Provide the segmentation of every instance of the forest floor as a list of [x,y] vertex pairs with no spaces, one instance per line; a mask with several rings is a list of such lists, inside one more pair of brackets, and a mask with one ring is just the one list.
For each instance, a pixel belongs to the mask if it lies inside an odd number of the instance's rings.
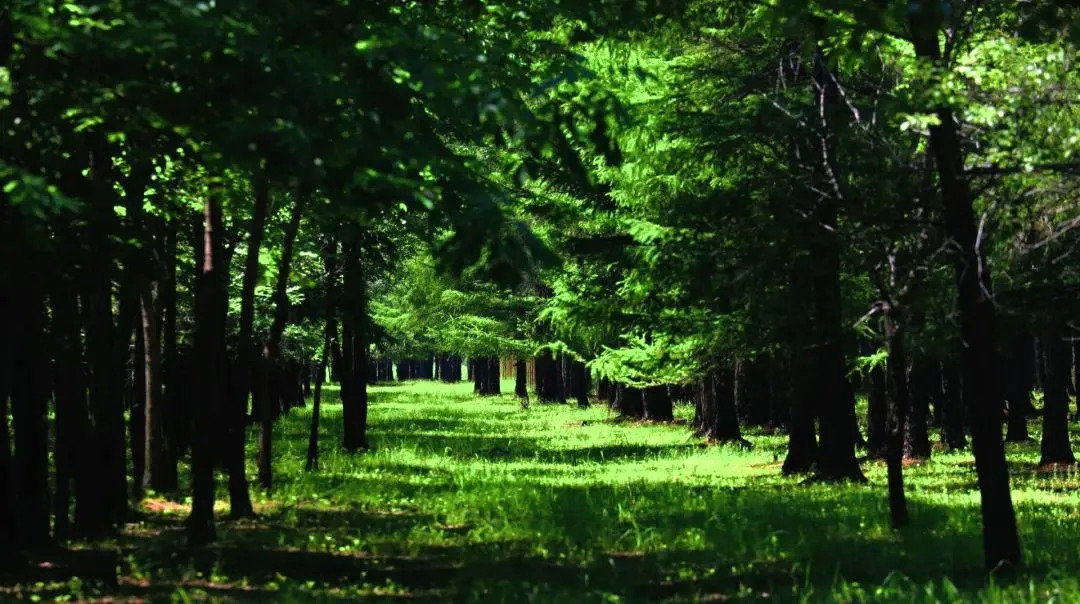
[[620,422],[602,405],[590,409],[536,404],[524,411],[513,396],[476,398],[469,384],[445,385],[429,383],[371,387],[370,451],[352,456],[340,451],[340,409],[333,389],[323,419],[321,471],[303,473],[310,409],[296,409],[280,422],[276,436],[275,489],[270,500],[254,492],[259,520],[220,523],[217,544],[191,551],[184,544],[183,521],[189,502],[149,497],[140,508],[144,517],[104,544],[76,545],[72,560],[116,559],[120,580],[112,586],[96,583],[89,572],[76,580],[47,578],[17,587],[0,583],[0,598],[66,599],[343,601],[357,598],[569,602],[734,600],[831,601],[1072,600],[1080,595],[1080,474],[1038,471],[1038,444],[1007,445],[1027,564],[1021,572],[987,579],[982,567],[977,491],[971,455],[936,453],[931,461],[906,468],[912,527],[896,533],[889,528],[883,463],[864,462],[869,485],[808,484],[779,475],[786,438],[750,432],[753,451],[705,445],[685,425],[693,410],[681,405],[675,426]]

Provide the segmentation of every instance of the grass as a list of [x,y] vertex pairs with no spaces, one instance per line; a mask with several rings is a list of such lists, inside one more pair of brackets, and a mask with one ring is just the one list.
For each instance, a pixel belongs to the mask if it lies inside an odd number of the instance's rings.
[[703,445],[684,424],[693,410],[680,406],[674,426],[617,422],[605,408],[537,405],[523,411],[512,396],[476,399],[469,384],[413,383],[371,388],[370,451],[355,456],[340,451],[340,407],[332,390],[325,410],[320,472],[302,472],[310,413],[297,409],[281,420],[276,433],[276,487],[270,499],[254,493],[259,520],[219,523],[219,543],[199,551],[185,548],[182,522],[187,502],[150,498],[142,505],[145,517],[105,544],[77,544],[84,553],[119,551],[120,583],[99,585],[87,578],[0,588],[0,597],[119,597],[159,599],[272,599],[280,601],[417,598],[432,600],[590,602],[718,599],[800,601],[1072,601],[1080,591],[1080,498],[1076,473],[1039,473],[1037,444],[1008,445],[1014,495],[1028,564],[1019,574],[988,578],[982,569],[978,501],[971,455],[936,453],[932,460],[906,469],[912,528],[897,533],[889,528],[883,463],[865,462],[869,485],[811,485],[778,474],[785,447],[785,437],[750,433],[753,451]]

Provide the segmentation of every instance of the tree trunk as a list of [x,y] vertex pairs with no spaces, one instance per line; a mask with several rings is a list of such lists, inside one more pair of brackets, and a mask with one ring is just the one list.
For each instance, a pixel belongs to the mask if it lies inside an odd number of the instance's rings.
[[[312,414],[310,428],[306,461],[305,466],[305,471],[318,471],[318,466],[319,444],[318,444],[322,388],[326,370],[326,361],[331,350],[330,344],[333,334],[329,320],[327,321],[324,336],[324,343],[321,361],[317,364],[314,379]],[[327,318],[332,316],[335,311],[331,304],[329,296],[327,296],[326,309]],[[328,276],[328,280],[333,278],[332,274]]]
[[[577,403],[578,407],[584,409],[589,407],[587,387],[587,370],[584,362],[578,361],[573,361],[571,368],[571,393]],[[525,380],[523,375],[519,379],[523,388]],[[524,374],[524,362],[521,362],[521,373]],[[670,400],[668,400],[668,405],[670,409]],[[662,416],[662,410],[658,411]],[[655,419],[663,419],[659,417]],[[648,413],[648,406],[646,409]]]
[[125,397],[128,401],[128,427],[132,467],[132,496],[137,501],[143,497],[143,480],[146,470],[146,399],[146,347],[144,339],[144,333],[141,327],[142,319],[141,300],[131,309],[136,315],[136,327],[133,331],[134,335],[134,347],[126,363],[130,366],[127,393]]
[[[306,192],[297,194],[290,217],[285,227],[281,256],[278,265],[278,273],[273,296],[274,314],[270,330],[263,344],[261,365],[266,372],[276,371],[280,355],[280,341],[288,318],[289,306],[287,291],[290,276],[294,246],[307,196]],[[275,412],[274,407],[280,410],[280,392],[276,389],[268,393],[271,385],[262,379],[256,387],[264,390],[260,415],[260,443],[258,464],[260,484],[267,493],[272,489],[272,437]]]
[[367,346],[366,342],[367,318],[366,277],[360,257],[360,250],[357,243],[348,243],[345,250],[344,314],[348,335],[345,345],[350,349],[349,386],[348,390],[342,392],[343,417],[344,426],[343,446],[348,452],[366,449],[368,445],[366,440],[367,396]]
[[646,388],[643,393],[643,414],[645,419],[656,421],[671,421],[674,419],[672,401],[666,386],[659,385]]
[[268,175],[260,168],[252,181],[254,202],[248,238],[240,295],[240,310],[237,341],[238,359],[226,421],[226,462],[229,474],[230,514],[233,518],[253,517],[254,513],[251,502],[249,485],[246,474],[245,452],[246,438],[246,419],[258,355],[254,333],[254,293],[260,274],[259,258],[265,231],[265,224],[270,202],[270,191]]
[[644,417],[644,411],[643,390],[622,384],[617,385],[615,406],[622,418],[636,419],[640,419]]
[[[961,356],[965,406],[971,419],[974,454],[982,505],[984,560],[987,568],[995,568],[1002,564],[1020,565],[1022,557],[1001,433],[1000,414],[1002,396],[995,380],[986,378],[996,374],[994,350],[996,320],[993,302],[989,295],[990,285],[981,243],[978,239],[974,210],[974,198],[969,183],[964,176],[964,155],[953,111],[947,108],[937,109],[938,124],[930,127],[930,146],[934,154],[945,219],[945,234],[959,251],[954,264],[963,347]],[[919,0],[907,11],[916,56],[934,64],[941,62],[938,36],[942,21],[938,3]]]
[[[812,294],[814,338],[817,380],[816,392],[820,434],[817,470],[818,476],[825,480],[866,480],[855,456],[855,408],[844,395],[846,387],[846,368],[844,356],[840,248],[837,225],[839,216],[837,194],[821,196],[814,211],[813,230],[810,239],[810,255],[812,259]],[[819,47],[814,59],[813,76],[815,87],[820,90],[818,111],[821,121],[820,134],[814,144],[820,165],[814,173],[822,187],[832,187],[826,174],[834,174],[838,169],[834,117],[841,108],[840,92],[835,78],[829,73],[826,58]]]
[[178,477],[177,460],[180,453],[182,437],[186,432],[187,423],[182,419],[186,415],[180,413],[180,408],[178,392],[180,385],[180,363],[177,332],[177,242],[178,230],[174,222],[170,222],[166,232],[164,251],[166,271],[166,276],[162,283],[160,302],[163,310],[162,333],[162,378],[163,390],[162,399],[163,407],[161,411],[164,424],[163,430],[166,435],[167,447],[164,462],[158,466],[162,492],[172,492],[178,488]]
[[[12,488],[14,502],[13,517],[13,544],[20,549],[36,548],[50,542],[50,505],[48,471],[48,428],[46,417],[49,394],[44,279],[45,266],[39,253],[31,248],[32,244],[23,233],[16,232],[14,245],[18,250],[9,259],[14,265],[14,280],[9,286],[8,313],[1,319],[10,322],[7,331],[18,349],[10,351],[10,375],[8,384],[14,449],[10,468],[12,483],[4,484],[5,496],[8,488]],[[0,454],[7,456],[6,448]],[[15,223],[16,231],[22,226]]]
[[872,459],[885,457],[887,453],[886,442],[887,444],[888,392],[886,371],[879,365],[870,370],[870,390],[868,396],[867,421],[868,431],[867,457]]
[[560,396],[560,371],[554,357],[550,350],[544,350],[536,359],[537,398],[543,403],[564,403],[566,399]]
[[888,426],[888,441],[886,457],[887,467],[889,499],[892,527],[898,529],[908,525],[909,521],[906,498],[903,483],[903,459],[904,453],[906,416],[909,403],[908,393],[907,360],[904,343],[903,319],[900,314],[900,309],[891,304],[885,309],[884,318],[888,352],[887,379],[889,417]]
[[[72,485],[77,499],[84,500],[88,497],[87,490],[91,487],[92,477],[80,471],[80,440],[88,428],[86,390],[83,366],[83,350],[75,283],[63,276],[56,276],[51,282],[50,305],[52,312],[52,343],[54,350],[53,380],[55,407],[55,431],[54,454],[56,488],[53,501],[54,535],[59,541],[70,538],[70,512]],[[0,384],[0,400],[6,396]],[[1,457],[6,451],[0,451]],[[7,438],[5,433],[0,438]]]
[[493,395],[501,395],[501,370],[499,356],[493,356],[489,358],[488,394]]
[[93,498],[76,508],[75,529],[82,537],[102,537],[112,524],[121,520],[127,514],[127,489],[122,394],[123,367],[117,354],[118,328],[114,323],[112,293],[115,255],[111,238],[115,231],[115,222],[113,182],[107,177],[112,159],[102,144],[97,144],[91,156],[94,199],[88,210],[88,246],[95,251],[88,256],[85,269],[82,273],[86,280],[83,298],[86,350],[90,372],[89,387],[90,429],[83,447],[88,473],[95,477],[96,486],[88,492]]
[[737,443],[749,449],[750,444],[742,437],[736,409],[734,387],[734,377],[731,371],[714,370],[709,372],[699,385],[696,400],[698,419],[698,434],[710,441],[721,443]]
[[[782,468],[784,474],[804,473],[812,470],[817,463],[819,453],[814,421],[816,413],[816,383],[818,376],[813,366],[812,338],[805,325],[805,315],[799,315],[797,320],[794,314],[788,320],[786,338],[789,355],[788,396],[790,403],[788,435],[788,449]],[[812,285],[809,275],[811,271],[803,262],[789,272],[788,297],[792,309],[805,307],[805,298]]]
[[[965,413],[962,395],[962,387],[960,373],[960,364],[951,356],[942,363],[943,393],[943,403],[944,407],[942,430],[942,439],[949,451],[955,451],[963,449],[967,446],[965,431]],[[1026,422],[1024,428],[1026,433]]]
[[158,292],[156,282],[144,287],[141,293],[141,305],[142,329],[144,345],[145,394],[144,398],[145,430],[145,462],[144,473],[141,478],[143,487],[162,493],[172,487],[169,474],[175,472],[175,464],[171,472],[169,468],[173,456],[170,450],[171,446],[165,428],[166,422],[165,411],[162,399],[161,343],[158,328]]
[[1071,465],[1076,463],[1069,439],[1068,424],[1068,396],[1067,387],[1070,376],[1071,352],[1069,343],[1059,334],[1050,334],[1041,339],[1046,363],[1044,378],[1043,432],[1042,436],[1040,465],[1059,464]]
[[1077,398],[1077,408],[1076,417],[1080,418],[1080,340],[1076,340],[1072,345],[1072,388],[1076,392]]
[[908,459],[928,459],[931,455],[931,447],[929,438],[928,423],[929,418],[931,381],[934,376],[932,361],[924,356],[920,355],[913,360],[909,376],[908,397],[908,413],[906,413],[904,454]]
[[520,400],[523,407],[528,407],[529,397],[527,383],[527,361],[523,358],[517,358],[515,365],[515,394]]
[[217,419],[227,399],[224,378],[224,364],[227,358],[225,333],[228,303],[226,285],[227,278],[222,263],[224,230],[221,209],[221,188],[216,186],[208,193],[204,206],[203,246],[196,287],[196,323],[195,327],[196,353],[195,365],[199,392],[192,402],[193,424],[192,459],[191,463],[192,511],[188,519],[188,544],[194,546],[206,545],[216,539],[213,508],[215,497],[214,457],[216,440],[220,434],[217,429]]
[[1045,390],[1045,379],[1046,361],[1044,353],[1045,349],[1045,345],[1043,338],[1037,337],[1031,340],[1033,361],[1034,363],[1034,385],[1037,390],[1041,392]]
[[1008,362],[1004,372],[1004,382],[1008,414],[1005,442],[1026,442],[1031,440],[1028,430],[1027,420],[1031,406],[1031,395],[1034,384],[1035,356],[1032,337],[1023,334],[1010,339],[1005,356]]

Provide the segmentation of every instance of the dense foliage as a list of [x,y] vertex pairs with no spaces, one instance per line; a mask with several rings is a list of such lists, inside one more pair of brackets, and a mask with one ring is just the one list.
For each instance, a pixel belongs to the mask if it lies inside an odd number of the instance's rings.
[[[248,482],[248,435],[257,431],[258,485],[273,494],[278,426],[311,399],[306,469],[319,472],[320,421],[334,421],[342,450],[359,455],[370,448],[368,384],[414,379],[473,380],[475,394],[497,395],[506,376],[521,403],[602,403],[623,419],[669,422],[690,402],[693,433],[709,442],[749,448],[759,431],[787,435],[781,472],[827,482],[866,481],[866,460],[885,460],[891,526],[909,525],[903,461],[930,459],[937,435],[946,451],[972,450],[982,513],[983,561],[990,570],[1024,563],[1004,443],[1029,441],[1028,418],[1041,412],[1040,467],[1072,468],[1069,398],[1080,390],[1080,203],[1079,9],[1066,0],[864,2],[857,0],[689,1],[281,2],[12,2],[0,9],[0,415],[0,560],[16,564],[49,543],[102,539],[132,517],[134,504],[149,496],[191,494],[188,543],[198,547],[215,541],[216,472],[226,473],[231,518],[256,517]],[[325,381],[340,385],[341,413],[320,419]]]

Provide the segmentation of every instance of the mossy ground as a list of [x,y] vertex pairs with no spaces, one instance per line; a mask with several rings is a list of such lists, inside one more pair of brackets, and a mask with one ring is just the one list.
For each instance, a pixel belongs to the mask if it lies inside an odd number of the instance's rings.
[[4,587],[0,598],[268,599],[279,601],[335,601],[360,597],[500,601],[804,600],[809,601],[1080,601],[1080,476],[1070,472],[1039,472],[1037,444],[1007,445],[1027,565],[1018,573],[987,578],[982,566],[978,498],[971,455],[936,453],[930,462],[909,466],[906,472],[912,527],[898,533],[889,528],[883,463],[865,462],[869,485],[804,484],[801,478],[780,476],[785,437],[750,433],[753,451],[705,445],[685,425],[693,409],[680,406],[674,426],[619,422],[601,405],[584,411],[571,406],[535,405],[523,411],[514,397],[474,398],[469,384],[416,383],[371,387],[370,451],[354,455],[340,451],[340,407],[331,388],[324,414],[320,471],[303,473],[310,410],[297,409],[281,420],[276,433],[275,490],[269,499],[253,492],[261,517],[256,521],[220,522],[218,544],[197,551],[185,548],[183,528],[186,502],[149,497],[142,506],[143,521],[130,524],[114,539],[94,545],[75,544],[87,552],[119,551],[119,585],[98,585],[91,577]]

